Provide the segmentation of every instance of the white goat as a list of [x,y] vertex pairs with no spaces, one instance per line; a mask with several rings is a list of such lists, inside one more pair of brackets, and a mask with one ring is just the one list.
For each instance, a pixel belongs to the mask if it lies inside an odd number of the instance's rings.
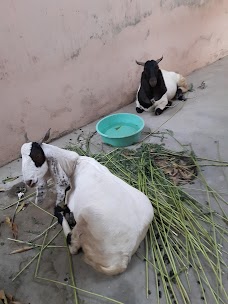
[[44,197],[47,178],[51,175],[55,182],[57,193],[57,205],[64,199],[66,189],[70,183],[70,190],[67,192],[65,201],[74,216],[77,225],[71,230],[64,216],[59,214],[58,217],[62,225],[69,244],[69,248],[72,254],[76,254],[80,248],[82,248],[86,262],[98,271],[110,275],[118,274],[126,270],[128,263],[146,234],[153,217],[153,207],[147,196],[114,175],[104,166],[91,157],[81,156],[74,152],[59,148],[55,146],[43,143],[43,141],[48,139],[49,133],[44,136],[44,140],[37,143],[32,142],[23,144],[21,149],[22,161],[22,169],[24,180],[27,185],[37,187],[37,202],[41,202]]

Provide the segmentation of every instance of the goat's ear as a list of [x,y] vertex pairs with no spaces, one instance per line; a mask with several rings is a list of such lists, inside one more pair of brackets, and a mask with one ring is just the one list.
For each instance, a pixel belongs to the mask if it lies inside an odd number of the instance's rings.
[[156,61],[158,64],[161,60],[162,62],[163,56],[163,54],[161,58],[156,60]]
[[46,133],[44,137],[39,141],[39,145],[40,144],[47,142],[50,136],[50,133],[51,127]]
[[29,138],[28,140],[27,132],[25,132],[24,137],[26,143],[30,142]]
[[157,96],[158,100],[162,98],[163,95],[167,92],[167,88],[165,84],[164,77],[163,79],[162,71],[160,70],[158,71],[157,80],[157,85],[158,89]]
[[138,65],[145,66],[145,63],[144,62],[140,62],[136,60],[136,62]]

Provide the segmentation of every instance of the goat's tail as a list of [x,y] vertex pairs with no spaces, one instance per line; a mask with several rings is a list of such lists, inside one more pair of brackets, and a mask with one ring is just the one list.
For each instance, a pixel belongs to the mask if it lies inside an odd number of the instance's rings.
[[181,89],[183,93],[185,93],[189,90],[189,86],[185,77],[179,74],[179,79],[177,85],[179,86],[177,87]]

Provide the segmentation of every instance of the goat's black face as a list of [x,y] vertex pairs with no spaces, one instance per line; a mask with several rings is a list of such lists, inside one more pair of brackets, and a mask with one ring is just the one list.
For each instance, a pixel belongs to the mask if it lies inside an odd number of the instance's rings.
[[158,77],[159,69],[158,63],[154,60],[150,60],[152,61],[147,61],[144,66],[144,73],[147,79],[148,80],[151,87],[155,87],[157,85],[157,81]]

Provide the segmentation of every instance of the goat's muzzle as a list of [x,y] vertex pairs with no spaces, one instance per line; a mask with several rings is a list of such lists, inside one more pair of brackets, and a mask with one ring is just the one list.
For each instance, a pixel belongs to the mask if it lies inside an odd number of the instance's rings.
[[25,181],[25,184],[30,187],[33,188],[36,184],[36,182],[32,180],[29,180]]
[[155,78],[151,78],[149,81],[149,83],[151,87],[155,87],[157,84],[157,79]]

